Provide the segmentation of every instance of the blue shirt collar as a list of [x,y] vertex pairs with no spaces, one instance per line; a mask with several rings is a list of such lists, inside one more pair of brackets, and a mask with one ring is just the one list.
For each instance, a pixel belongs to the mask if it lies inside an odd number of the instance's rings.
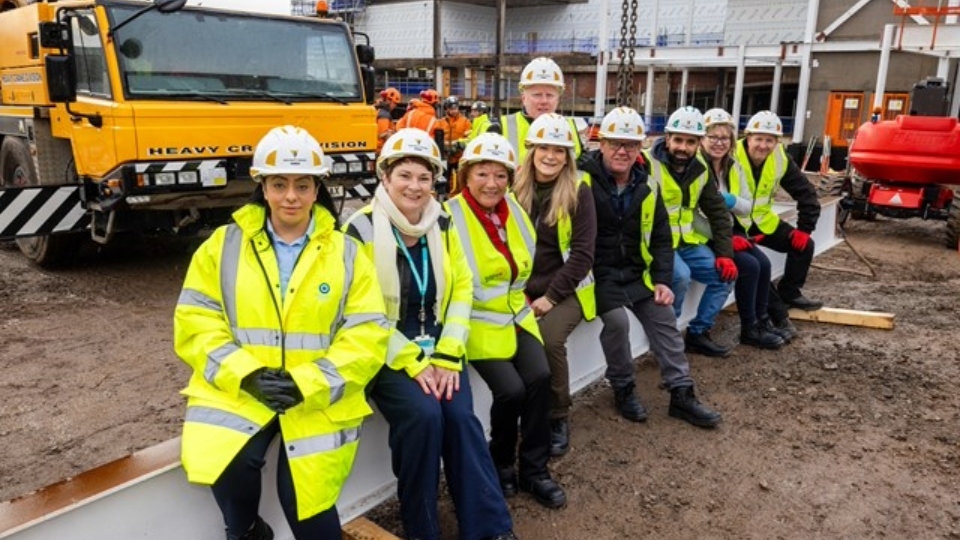
[[312,211],[311,216],[306,230],[304,234],[291,242],[287,242],[278,236],[275,231],[269,218],[266,221],[266,228],[273,242],[292,247],[300,247],[304,245],[312,233],[315,227],[315,221]]

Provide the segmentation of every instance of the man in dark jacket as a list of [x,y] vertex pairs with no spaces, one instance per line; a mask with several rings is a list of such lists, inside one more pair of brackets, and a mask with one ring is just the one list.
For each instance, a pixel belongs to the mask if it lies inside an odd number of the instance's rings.
[[730,294],[737,276],[737,269],[733,259],[732,236],[732,222],[724,200],[719,192],[711,170],[699,156],[697,151],[705,131],[703,115],[697,108],[687,106],[677,110],[668,118],[665,137],[659,140],[646,155],[649,173],[658,185],[669,216],[674,250],[674,270],[672,289],[675,295],[674,310],[676,317],[680,317],[684,301],[692,278],[706,286],[695,316],[689,323],[685,340],[686,350],[714,357],[729,356],[730,348],[714,342],[709,333],[714,325],[716,318]]
[[[793,336],[797,333],[787,315],[787,306],[807,310],[815,310],[822,307],[822,302],[804,296],[801,290],[805,283],[815,250],[814,242],[811,237],[820,216],[820,205],[812,185],[786,153],[779,141],[782,134],[782,123],[777,115],[769,111],[761,111],[750,119],[745,130],[746,137],[737,144],[734,153],[735,166],[731,168],[729,182],[732,195],[750,200],[751,215],[736,218],[736,227],[757,239],[759,245],[786,254],[784,273],[780,280],[775,294],[771,295],[768,310],[774,325]],[[797,203],[797,223],[796,228],[781,220],[773,208],[774,195],[781,186]]]
[[612,110],[604,119],[600,131],[600,149],[583,155],[577,165],[590,177],[597,213],[597,237],[593,272],[596,283],[597,311],[604,323],[600,339],[607,363],[606,376],[614,390],[616,407],[623,417],[638,422],[646,420],[647,412],[635,394],[635,371],[629,337],[630,324],[625,307],[632,311],[642,325],[659,366],[663,384],[671,393],[669,415],[702,427],[715,427],[721,420],[721,415],[702,404],[696,397],[682,338],[677,328],[672,306],[674,296],[670,288],[673,274],[672,236],[666,210],[659,197],[656,185],[649,181],[643,166],[637,162],[645,134],[642,120],[635,110],[623,107]]

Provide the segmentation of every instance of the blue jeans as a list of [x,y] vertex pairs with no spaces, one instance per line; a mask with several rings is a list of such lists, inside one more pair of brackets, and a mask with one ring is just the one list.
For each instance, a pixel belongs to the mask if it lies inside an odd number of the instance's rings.
[[512,521],[487,444],[482,425],[473,410],[473,397],[467,368],[461,372],[460,388],[451,401],[439,400],[423,393],[418,384],[402,371],[396,371],[384,366],[374,381],[371,396],[390,425],[389,441],[393,471],[397,477],[401,519],[406,537],[427,540],[441,539],[438,507],[440,466],[442,458],[449,491],[455,506],[460,540],[477,540],[512,530]]
[[712,250],[705,245],[679,247],[675,250],[674,263],[674,271],[672,289],[675,295],[674,307],[675,315],[679,319],[685,297],[692,279],[705,285],[705,290],[698,307],[696,317],[688,324],[688,333],[702,334],[710,330],[713,326],[717,315],[722,308],[732,289],[734,284],[722,281],[715,265],[716,261]]

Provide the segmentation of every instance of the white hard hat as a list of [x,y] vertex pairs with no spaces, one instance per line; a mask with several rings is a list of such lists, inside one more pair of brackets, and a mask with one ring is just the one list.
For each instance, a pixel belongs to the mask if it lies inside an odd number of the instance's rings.
[[511,172],[516,170],[516,151],[508,140],[501,135],[495,133],[487,132],[479,135],[468,143],[464,150],[460,159],[461,166],[472,163],[491,161],[504,165]]
[[575,147],[572,130],[569,123],[566,118],[558,114],[551,113],[547,113],[540,116],[532,122],[528,129],[525,142],[531,145],[543,144],[571,148]]
[[767,134],[779,137],[783,135],[782,123],[779,117],[771,111],[760,111],[751,117],[744,131],[747,134]]
[[319,142],[304,129],[290,125],[287,125],[271,129],[259,142],[254,152],[249,174],[256,180],[269,175],[300,174],[318,176],[325,176],[329,174],[329,167]]
[[439,148],[433,139],[427,132],[416,128],[403,128],[398,130],[385,141],[376,165],[378,176],[382,177],[389,165],[398,159],[406,157],[416,157],[426,160],[436,176],[444,170],[444,166]]
[[686,134],[701,137],[705,135],[704,118],[703,114],[697,109],[691,106],[686,106],[677,110],[669,116],[665,130],[666,133]]
[[539,57],[534,59],[525,66],[521,74],[519,85],[521,90],[528,86],[537,85],[547,85],[556,87],[562,91],[565,87],[563,74],[560,68],[552,59],[544,57]]
[[636,110],[628,107],[617,107],[608,113],[602,120],[598,136],[604,139],[614,139],[642,141],[646,138],[645,126],[642,118]]
[[735,129],[736,129],[736,124],[732,117],[728,112],[721,108],[714,108],[704,112],[704,121],[705,129],[715,125],[728,125]]

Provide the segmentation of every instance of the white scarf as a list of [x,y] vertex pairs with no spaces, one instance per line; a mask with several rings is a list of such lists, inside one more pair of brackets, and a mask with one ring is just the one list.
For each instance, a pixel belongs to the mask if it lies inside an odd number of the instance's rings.
[[373,238],[374,244],[374,259],[386,307],[388,320],[396,323],[400,318],[401,291],[398,269],[396,264],[397,250],[397,241],[393,231],[394,226],[402,234],[418,238],[426,235],[436,287],[436,299],[434,309],[434,317],[439,312],[445,288],[443,269],[443,245],[440,228],[436,222],[442,213],[441,205],[434,198],[430,199],[418,223],[412,225],[395,205],[381,184],[376,189],[372,203]]

